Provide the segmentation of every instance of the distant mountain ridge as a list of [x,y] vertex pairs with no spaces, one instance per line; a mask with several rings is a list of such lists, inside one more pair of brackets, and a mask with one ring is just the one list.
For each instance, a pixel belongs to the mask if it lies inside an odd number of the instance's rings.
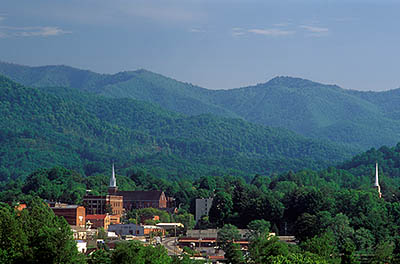
[[240,117],[233,113],[216,105],[210,104],[206,102],[207,98],[206,94],[209,90],[171,79],[145,70],[129,71],[112,74],[100,74],[85,70],[81,70],[67,66],[44,66],[32,67],[0,62],[0,73],[21,84],[32,87],[69,87],[105,96],[116,98],[130,98],[157,104],[164,108],[181,113],[192,115],[207,113],[216,114],[227,117]]
[[343,89],[335,85],[326,85],[299,78],[285,77],[276,77],[265,83],[228,90],[210,90],[190,84],[177,81],[167,77],[144,70],[117,73],[112,75],[108,74],[99,74],[66,66],[53,66],[31,67],[5,63],[0,63],[0,73],[5,75],[12,79],[25,85],[37,87],[56,86],[65,86],[113,98],[131,98],[156,104],[166,109],[188,115],[195,115],[208,113],[226,117],[240,118],[255,123],[268,126],[286,128],[309,137],[347,144],[362,149],[384,145],[393,145],[400,141],[400,108],[398,104],[400,97],[400,89],[383,92],[363,92]]
[[257,173],[264,174],[306,168],[322,168],[344,160],[355,153],[354,149],[327,142],[305,138],[285,129],[269,128],[247,122],[243,120],[219,117],[208,114],[189,116],[168,111],[152,104],[127,98],[111,98],[100,96],[70,88],[60,87],[29,88],[16,83],[5,77],[0,75],[0,181],[21,176],[38,168],[59,165],[87,174],[105,171],[104,167],[114,161],[123,169],[134,167],[145,168],[157,175],[172,177],[196,177],[204,175],[220,175],[228,173],[248,177]]

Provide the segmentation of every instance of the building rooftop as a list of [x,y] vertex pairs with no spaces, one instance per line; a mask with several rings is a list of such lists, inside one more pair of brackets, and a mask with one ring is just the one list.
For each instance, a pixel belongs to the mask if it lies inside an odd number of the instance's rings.
[[181,223],[160,223],[156,224],[156,226],[169,228],[180,227],[184,228],[184,225]]
[[63,205],[59,206],[52,207],[50,208],[54,210],[61,209],[75,209],[81,206],[78,205]]
[[105,214],[89,214],[87,215],[86,216],[86,220],[95,220],[104,219],[108,216]]
[[148,229],[161,229],[163,228],[152,225],[143,225],[143,228]]
[[159,200],[161,195],[162,195],[163,191],[159,191],[155,190],[157,191],[119,191],[118,190],[117,195],[123,195],[125,199],[126,198],[133,200]]

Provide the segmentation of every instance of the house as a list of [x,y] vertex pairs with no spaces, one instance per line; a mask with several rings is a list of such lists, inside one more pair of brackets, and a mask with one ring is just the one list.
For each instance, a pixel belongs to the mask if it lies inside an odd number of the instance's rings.
[[132,224],[114,224],[109,226],[108,231],[114,232],[118,235],[123,236],[129,235],[138,236],[144,236],[144,227],[136,224],[130,223]]
[[86,253],[87,249],[87,242],[85,242],[82,240],[76,240],[78,251],[82,253]]
[[54,207],[50,207],[53,211],[55,215],[64,217],[65,218],[69,225],[74,226],[81,227],[85,227],[85,218],[86,212],[84,207],[82,206],[76,205],[56,204],[55,203]]
[[161,234],[163,237],[165,234],[165,229],[157,226],[151,225],[137,225],[132,223],[130,224],[125,224],[111,225],[108,227],[108,231],[110,231],[114,232],[118,235],[123,236],[133,235],[134,236],[149,236],[153,233]]
[[87,214],[86,217],[87,225],[91,226],[91,228],[101,228],[101,227],[107,230],[110,224],[110,215],[106,214]]
[[72,230],[74,240],[86,240],[88,237],[88,230],[84,227],[71,226],[71,232]]
[[161,236],[165,236],[165,229],[163,229],[163,228],[152,225],[143,225],[144,231],[144,235],[146,236],[150,236],[152,234],[159,234],[159,232]]

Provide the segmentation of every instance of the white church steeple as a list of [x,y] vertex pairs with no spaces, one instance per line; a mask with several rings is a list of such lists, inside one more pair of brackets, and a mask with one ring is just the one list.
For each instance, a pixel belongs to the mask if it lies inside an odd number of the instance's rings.
[[114,163],[112,165],[112,174],[110,178],[110,182],[108,190],[109,195],[110,194],[116,194],[118,189],[116,183],[116,178],[115,174]]
[[112,175],[110,179],[110,183],[109,187],[114,187],[115,189],[116,185],[116,179],[115,175],[114,162],[112,165]]
[[379,198],[383,197],[382,196],[382,195],[379,183],[379,176],[378,163],[376,163],[375,174],[375,182],[374,187],[377,188],[378,194],[379,194]]

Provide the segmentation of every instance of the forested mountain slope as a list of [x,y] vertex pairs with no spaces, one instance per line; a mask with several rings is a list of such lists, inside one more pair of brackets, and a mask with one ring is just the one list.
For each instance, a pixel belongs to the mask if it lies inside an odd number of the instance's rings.
[[189,115],[195,115],[205,113],[209,113],[221,115],[227,117],[238,117],[236,114],[218,106],[208,103],[208,96],[209,90],[178,81],[144,70],[122,72],[115,74],[100,74],[85,70],[78,69],[67,66],[51,66],[31,67],[8,63],[0,62],[0,73],[21,84],[32,87],[70,87],[89,92],[115,98],[131,98],[157,104],[162,107],[173,111]]
[[320,168],[348,158],[354,150],[330,143],[308,139],[284,129],[267,128],[237,119],[222,118],[209,115],[187,116],[166,111],[154,105],[129,99],[115,99],[98,96],[66,88],[26,88],[4,77],[0,77],[0,142],[0,173],[2,179],[15,178],[37,168],[60,165],[90,174],[103,169],[114,160],[124,167],[141,166],[147,168],[155,174],[173,177],[180,176],[194,177],[206,174],[213,175],[227,173],[246,176],[256,173],[268,173],[305,168]]
[[329,139],[336,142],[346,143],[364,148],[368,146],[395,145],[400,139],[400,122],[392,117],[399,107],[395,107],[396,98],[380,93],[376,93],[390,101],[389,107],[383,108],[378,101],[364,99],[367,92],[359,92],[349,91],[333,85],[325,85],[297,78],[283,77],[277,77],[266,83],[248,87],[224,91],[215,91],[218,95],[214,97],[215,103],[231,110],[236,109],[236,113],[251,122],[277,127],[285,127],[307,136]]
[[394,89],[389,91],[377,92],[373,92],[371,91],[367,92],[363,92],[351,90],[347,91],[350,94],[358,97],[362,99],[370,102],[376,105],[383,113],[388,118],[396,120],[400,120],[400,109],[399,105],[400,99],[400,89]]
[[14,80],[23,84],[36,87],[61,86],[69,87],[114,98],[131,98],[153,103],[170,110],[188,115],[194,115],[209,113],[227,117],[238,117],[254,123],[269,126],[286,128],[309,137],[347,144],[357,148],[366,149],[383,145],[393,145],[400,141],[400,110],[398,103],[400,96],[400,90],[395,90],[384,92],[362,92],[343,89],[334,85],[326,85],[298,78],[282,77],[275,78],[266,83],[242,88],[227,90],[209,90],[190,84],[177,81],[151,72],[143,70],[113,74],[99,74],[64,66],[29,67],[6,63],[0,63],[0,72]]

